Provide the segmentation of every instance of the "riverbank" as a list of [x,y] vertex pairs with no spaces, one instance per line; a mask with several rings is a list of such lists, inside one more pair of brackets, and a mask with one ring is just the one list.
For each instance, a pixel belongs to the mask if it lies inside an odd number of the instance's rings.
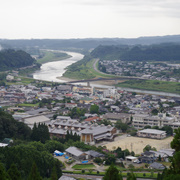
[[153,91],[169,93],[180,94],[180,83],[176,82],[163,81],[153,80],[130,80],[123,82],[116,85],[117,87],[132,88],[130,89],[144,90]]
[[38,59],[37,58],[37,63],[42,64],[49,62],[59,61],[67,59],[72,57],[72,56],[64,52],[58,51],[43,50],[42,53],[43,51],[44,55],[42,58]]
[[[43,63],[41,66],[40,70],[35,72],[33,75],[33,78],[36,79],[41,80],[45,80],[53,82],[65,82],[65,80],[61,80],[56,77],[62,77],[62,76],[66,70],[67,67],[76,62],[82,59],[84,55],[80,54],[81,53],[69,52],[64,52],[70,56],[71,57],[62,60],[51,62]],[[56,52],[58,51],[48,50],[51,52]],[[61,50],[60,52],[62,52]]]
[[[109,86],[114,86],[115,82],[114,80],[109,80],[107,81],[94,81],[89,84],[93,84],[106,85]],[[73,81],[79,80],[77,79],[68,78],[63,76],[61,77],[57,77],[57,79],[61,80],[68,83],[68,82]],[[124,81],[118,80],[118,84],[119,83]]]

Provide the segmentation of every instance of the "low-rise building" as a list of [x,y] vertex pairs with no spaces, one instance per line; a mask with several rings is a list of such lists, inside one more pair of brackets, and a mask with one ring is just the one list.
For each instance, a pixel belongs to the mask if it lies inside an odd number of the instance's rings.
[[37,124],[40,123],[46,123],[50,121],[50,119],[43,115],[36,115],[34,116],[30,116],[23,118],[22,117],[22,122],[23,122],[29,126],[31,128],[33,128],[33,126],[36,122]]
[[79,122],[76,120],[70,119],[72,120],[63,120],[57,119],[59,120],[52,121],[48,123],[47,124],[49,128],[50,136],[52,137],[54,136],[64,138],[67,133],[67,131],[72,131],[73,134],[76,134],[75,133],[80,136],[81,136],[81,141],[86,143],[89,144],[93,144],[99,141],[103,140],[107,140],[111,141],[113,140],[116,133],[116,128],[111,126],[112,125],[105,126],[104,124],[98,125],[97,123],[93,124],[90,122]]
[[109,120],[113,123],[115,123],[119,120],[120,120],[124,123],[129,123],[131,120],[131,114],[123,113],[105,113],[107,114],[103,115],[103,118]]
[[158,115],[157,116],[153,116],[145,114],[135,114],[131,117],[133,117],[132,124],[136,129],[141,129],[145,127],[145,126],[149,126],[154,127],[152,126],[157,126],[161,128],[165,126],[170,126],[174,129],[178,128],[179,126],[180,128],[180,122],[178,125],[177,118],[177,117],[173,116],[175,117],[167,117],[165,113],[158,113]]
[[141,130],[137,132],[137,136],[140,137],[150,138],[157,139],[162,139],[166,137],[166,131],[159,130],[153,129],[143,129],[145,130]]
[[65,150],[67,156],[73,157],[75,159],[81,161],[79,160],[83,160],[88,159],[88,155],[84,152],[75,147],[70,147]]
[[165,168],[165,166],[163,164],[155,162],[151,163],[153,164],[150,164],[149,168],[151,169],[164,170]]

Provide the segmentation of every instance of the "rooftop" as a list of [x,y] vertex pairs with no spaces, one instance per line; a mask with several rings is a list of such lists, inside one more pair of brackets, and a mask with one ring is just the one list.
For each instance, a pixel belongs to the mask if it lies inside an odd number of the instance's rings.
[[83,154],[84,153],[75,147],[69,147],[69,148],[65,150],[65,151],[78,157],[79,156]]
[[157,134],[166,134],[166,131],[159,130],[153,129],[143,129],[145,130],[141,130],[137,132],[144,133]]

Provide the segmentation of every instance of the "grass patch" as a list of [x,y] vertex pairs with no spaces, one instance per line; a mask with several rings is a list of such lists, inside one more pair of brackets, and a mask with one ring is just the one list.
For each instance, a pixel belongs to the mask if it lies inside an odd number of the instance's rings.
[[[63,173],[78,174],[91,175],[95,175],[104,176],[105,174],[105,172],[101,172],[97,173],[97,171],[93,171],[90,173],[87,169],[83,174],[82,171],[63,171]],[[159,173],[154,173],[152,174],[148,172],[144,173],[138,172],[134,172],[135,176],[138,178],[149,178],[156,179],[158,174]],[[131,172],[123,172],[121,173],[123,177],[127,177],[127,174]]]
[[19,73],[20,76],[27,76],[31,74],[40,69],[40,67],[36,66],[34,67],[20,70]]
[[85,164],[79,165],[77,164],[75,165],[71,168],[76,169],[92,169],[96,167],[92,164]]
[[176,82],[159,81],[157,80],[129,80],[118,84],[117,86],[119,87],[123,87],[130,88],[146,90],[157,91],[173,93],[180,94],[180,83]]
[[160,163],[167,167],[170,167],[171,163],[172,162],[159,161],[157,162]]
[[36,80],[31,78],[19,76],[18,78],[22,79],[20,80],[22,81],[6,81],[6,84],[9,85],[18,85],[19,84],[20,85],[25,84],[23,85],[28,85],[28,84],[36,82],[34,81]]
[[39,103],[33,104],[21,103],[23,104],[18,104],[19,107],[38,107],[39,105]]
[[65,53],[57,52],[48,51],[44,51],[45,54],[43,58],[38,59],[37,62],[41,64],[54,61],[58,61],[66,59],[71,57],[71,56]]
[[[92,59],[86,63],[80,65],[77,69],[77,70],[74,68],[68,68],[66,72],[62,75],[65,77],[73,79],[80,79],[78,80],[86,79],[101,78],[105,77],[103,78],[108,77],[110,78],[115,77],[117,76],[103,74],[94,70],[93,65],[96,60],[97,59]],[[97,62],[96,66],[97,68],[97,64],[98,64]]]

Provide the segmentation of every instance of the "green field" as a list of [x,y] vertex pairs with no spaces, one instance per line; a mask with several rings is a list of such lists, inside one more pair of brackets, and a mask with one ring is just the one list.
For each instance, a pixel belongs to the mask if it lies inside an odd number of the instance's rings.
[[[97,171],[92,171],[90,174],[89,170],[86,170],[83,174],[82,171],[78,170],[80,171],[63,171],[63,173],[78,174],[94,175],[104,176],[105,174],[105,172],[101,172],[97,173]],[[156,173],[151,174],[151,172],[141,173],[143,172],[134,172],[135,176],[138,178],[149,178],[156,179],[158,174]],[[122,176],[125,177],[127,177],[127,173],[129,172],[122,172]]]
[[22,103],[23,104],[19,104],[16,106],[23,107],[38,107],[39,105],[39,103],[34,104],[30,104]]
[[37,63],[43,64],[44,63],[55,61],[58,61],[66,59],[71,57],[71,56],[65,53],[57,52],[48,51],[44,51],[44,53],[45,53],[43,58],[37,59]]
[[[104,74],[100,73],[94,70],[93,65],[95,61],[95,59],[91,59],[91,60],[86,63],[87,64],[83,64],[76,70],[72,69],[72,71],[69,67],[67,70],[63,75],[65,77],[73,79],[84,79],[101,78],[106,77],[107,79],[107,77],[111,78],[112,77],[116,77],[112,75]],[[98,64],[98,62],[96,65],[97,68]]]
[[96,167],[92,164],[83,164],[81,165],[77,164],[75,165],[71,168],[76,169],[92,169]]
[[180,83],[176,82],[159,81],[155,80],[129,80],[118,84],[117,87],[122,87],[138,89],[146,90],[157,91],[173,93],[180,94]]
[[[21,80],[19,83],[18,81],[16,82],[11,81],[11,82],[6,81],[6,84],[8,85],[12,85],[16,84],[14,85],[19,84],[27,85],[34,82],[35,80],[34,79],[20,76],[18,78],[22,79]],[[15,80],[16,80],[16,79],[15,78]]]

